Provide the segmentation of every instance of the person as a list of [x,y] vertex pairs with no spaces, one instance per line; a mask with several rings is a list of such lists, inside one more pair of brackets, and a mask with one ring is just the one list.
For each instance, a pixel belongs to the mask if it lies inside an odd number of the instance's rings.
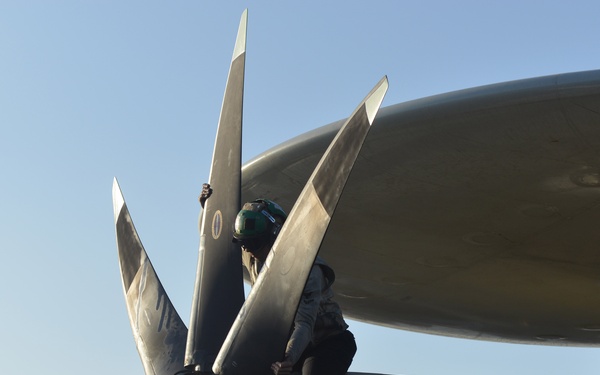
[[[325,374],[329,375],[346,374],[356,352],[357,348],[353,334],[349,331],[339,306],[333,299],[334,295],[331,287],[335,279],[335,272],[323,259],[317,257],[312,267],[295,316],[293,329],[287,344],[283,360],[274,362],[271,368],[275,375],[288,374],[318,375]],[[243,251],[242,260],[249,274],[251,284],[254,284],[287,216],[284,210],[276,203],[267,199],[258,199],[251,202],[245,203],[235,218],[233,233],[233,241],[239,243]],[[212,192],[211,186],[205,183],[200,199],[201,203],[205,202]]]

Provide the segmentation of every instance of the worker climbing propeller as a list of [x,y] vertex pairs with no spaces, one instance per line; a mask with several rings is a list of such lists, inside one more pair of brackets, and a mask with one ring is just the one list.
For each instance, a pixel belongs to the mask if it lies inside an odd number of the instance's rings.
[[[313,265],[296,313],[292,330],[286,346],[284,358],[274,358],[271,367],[275,375],[296,373],[306,375],[326,374],[331,375],[346,373],[357,350],[353,334],[349,331],[339,306],[333,299],[334,295],[331,287],[336,278],[332,268],[318,256]],[[245,203],[236,217],[233,232],[233,241],[240,244],[243,251],[242,260],[249,273],[251,285],[255,283],[287,216],[284,210],[276,203],[267,199],[258,199],[251,202]],[[200,199],[202,206],[212,193],[212,189],[209,184],[204,184]]]

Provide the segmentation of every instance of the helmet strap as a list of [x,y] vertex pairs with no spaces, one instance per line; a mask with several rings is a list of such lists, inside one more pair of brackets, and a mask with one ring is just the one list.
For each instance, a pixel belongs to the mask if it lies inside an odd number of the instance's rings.
[[268,218],[271,223],[276,223],[276,219],[266,210],[264,208],[261,212],[264,216]]
[[282,226],[268,211],[263,209],[261,212],[272,224],[272,228],[270,232],[270,237],[272,241],[274,241],[279,233],[280,230]]

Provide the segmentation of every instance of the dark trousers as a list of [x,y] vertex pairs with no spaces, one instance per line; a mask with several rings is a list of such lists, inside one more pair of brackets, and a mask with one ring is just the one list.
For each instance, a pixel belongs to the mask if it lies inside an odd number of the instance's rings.
[[317,345],[309,345],[300,358],[294,367],[294,374],[311,375],[345,375],[350,366],[357,349],[354,337],[350,331],[347,330],[342,333],[328,338]]

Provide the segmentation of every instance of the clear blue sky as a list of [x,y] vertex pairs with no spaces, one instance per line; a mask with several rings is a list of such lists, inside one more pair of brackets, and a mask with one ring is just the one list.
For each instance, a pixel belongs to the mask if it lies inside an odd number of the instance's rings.
[[[0,333],[0,373],[88,374],[143,374],[127,318],[117,259],[111,198],[112,178],[117,175],[142,241],[182,319],[188,322],[197,256],[198,193],[208,174],[220,106],[240,15],[249,6],[249,19],[245,106],[244,161],[298,134],[347,116],[384,73],[391,83],[384,106],[435,94],[507,80],[600,68],[600,1],[452,1],[265,1],[257,3],[248,1],[1,1],[0,2],[0,252],[0,296],[2,303]],[[539,347],[449,339],[351,323],[360,346],[352,370],[414,375],[445,374],[597,374],[600,367],[599,349]]]

